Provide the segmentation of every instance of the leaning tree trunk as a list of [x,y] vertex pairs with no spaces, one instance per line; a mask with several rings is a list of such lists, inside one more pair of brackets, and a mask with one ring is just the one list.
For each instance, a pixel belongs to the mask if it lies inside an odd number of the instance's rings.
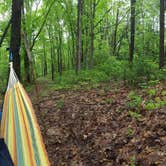
[[131,0],[131,28],[130,26],[131,30],[130,28],[131,33],[130,38],[130,53],[129,51],[130,57],[130,62],[134,61],[133,60],[134,53],[135,41],[135,6],[136,0]]
[[164,23],[165,15],[164,10],[165,12],[164,5],[164,1],[166,0],[160,0],[160,50],[159,63],[159,67],[160,69],[164,67],[164,30],[165,26]]
[[20,57],[19,53],[21,42],[21,2],[23,1],[19,0],[12,0],[12,10],[11,27],[11,33],[10,46],[10,50],[12,53],[14,57],[13,61],[14,63],[14,68],[18,77],[20,78]]

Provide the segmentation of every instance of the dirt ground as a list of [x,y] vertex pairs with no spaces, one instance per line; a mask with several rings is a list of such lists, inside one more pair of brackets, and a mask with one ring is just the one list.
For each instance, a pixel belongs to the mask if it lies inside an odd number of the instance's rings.
[[[158,109],[146,111],[144,107],[144,103],[152,98],[161,98],[162,100],[166,100],[166,96],[161,94],[163,90],[166,90],[165,83],[162,84],[153,87],[157,92],[153,97],[146,93],[147,90],[136,90],[137,94],[143,99],[139,112],[139,116],[131,116],[129,113],[130,109],[127,104],[131,101],[128,96],[132,89],[120,84],[118,85],[102,84],[97,87],[88,89],[84,88],[77,90],[65,90],[53,91],[44,97],[40,98],[39,102],[34,102],[36,113],[48,154],[52,166],[136,166],[166,166],[166,105]],[[136,111],[136,109],[131,111]]]

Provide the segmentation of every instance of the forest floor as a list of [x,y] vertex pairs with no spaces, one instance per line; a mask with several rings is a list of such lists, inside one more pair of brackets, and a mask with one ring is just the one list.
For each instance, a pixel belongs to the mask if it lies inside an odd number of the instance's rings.
[[[133,89],[120,83],[116,83],[112,84],[108,83],[102,83],[95,87],[89,88],[86,86],[78,89],[52,90],[43,96],[35,99],[35,91],[33,90],[30,94],[31,97],[36,110],[36,113],[49,157],[52,166],[166,166],[166,104],[161,105],[153,103],[166,102],[166,82],[163,82],[151,87],[147,87],[146,89]],[[47,87],[46,83],[39,84],[38,93],[40,94]]]

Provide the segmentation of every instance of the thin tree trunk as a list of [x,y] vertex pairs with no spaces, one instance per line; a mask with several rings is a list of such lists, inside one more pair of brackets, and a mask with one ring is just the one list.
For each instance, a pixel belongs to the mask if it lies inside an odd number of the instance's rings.
[[77,75],[80,70],[81,68],[81,63],[82,47],[82,15],[83,1],[85,0],[78,0],[78,4],[77,11],[78,15],[77,16],[77,44],[76,59],[76,73]]
[[48,31],[50,46],[50,51],[51,65],[51,77],[53,81],[54,79],[54,49],[53,51],[54,47],[53,44],[54,46],[52,35],[51,33],[52,29],[50,25],[49,24]]
[[30,71],[30,66],[28,57],[26,49],[24,47],[24,78],[26,82],[30,83],[31,82]]
[[135,8],[136,0],[131,0],[131,25],[130,29],[131,27],[130,32],[131,30],[130,39],[130,53],[129,51],[130,57],[130,62],[134,61],[133,60],[134,54],[135,40]]
[[92,69],[94,64],[94,21],[96,9],[96,0],[91,0],[91,6],[90,4],[91,8],[91,14],[90,29],[90,69]]
[[46,76],[48,72],[47,71],[47,61],[46,52],[46,48],[45,44],[46,44],[44,40],[43,45],[44,49],[43,58],[44,63],[43,61],[44,68],[43,72],[44,76]]
[[113,35],[113,54],[115,57],[116,53],[116,51],[117,47],[116,49],[117,45],[117,35],[119,20],[119,8],[117,8],[116,18],[115,29]]
[[165,15],[164,10],[164,1],[166,0],[160,0],[160,50],[159,63],[159,67],[160,69],[164,67],[164,30],[165,26],[164,23],[165,25],[164,21],[165,17],[164,19]]
[[59,56],[58,60],[59,58],[58,67],[58,71],[61,77],[62,73],[62,32],[60,31],[62,31],[60,28],[59,33],[59,45],[58,58]]

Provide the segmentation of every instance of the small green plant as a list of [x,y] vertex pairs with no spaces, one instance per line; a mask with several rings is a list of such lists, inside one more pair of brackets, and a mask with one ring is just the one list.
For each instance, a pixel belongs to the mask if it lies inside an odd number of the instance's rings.
[[142,118],[141,114],[137,113],[138,112],[129,111],[128,113],[130,117],[134,118],[138,120],[140,120],[141,116]]
[[62,109],[64,106],[64,102],[61,98],[59,101],[58,99],[57,105],[58,109]]
[[142,98],[136,94],[134,94],[136,93],[132,91],[128,94],[128,98],[131,100],[127,103],[127,106],[130,108],[128,109],[136,110],[140,110],[142,102]]
[[136,95],[134,91],[130,91],[128,95],[129,100],[130,99],[133,99]]
[[136,160],[135,156],[132,156],[130,159],[130,166],[136,166]]
[[154,102],[160,103],[161,101],[160,97],[156,97],[154,100],[156,101]]
[[163,92],[162,90],[162,94],[161,92],[162,96],[166,96],[166,90],[164,90]]
[[108,104],[109,104],[113,103],[113,99],[109,98],[104,101]]
[[127,136],[130,137],[133,135],[133,131],[132,128],[128,128],[127,132]]
[[160,83],[160,81],[158,80],[152,80],[147,83],[151,86],[154,86]]
[[160,104],[158,103],[150,102],[146,104],[145,105],[145,109],[148,110],[154,110],[160,108]]
[[156,90],[154,89],[150,89],[148,92],[148,93],[151,97],[156,95]]
[[161,106],[166,106],[166,100],[164,100],[160,102],[160,106],[163,107]]

